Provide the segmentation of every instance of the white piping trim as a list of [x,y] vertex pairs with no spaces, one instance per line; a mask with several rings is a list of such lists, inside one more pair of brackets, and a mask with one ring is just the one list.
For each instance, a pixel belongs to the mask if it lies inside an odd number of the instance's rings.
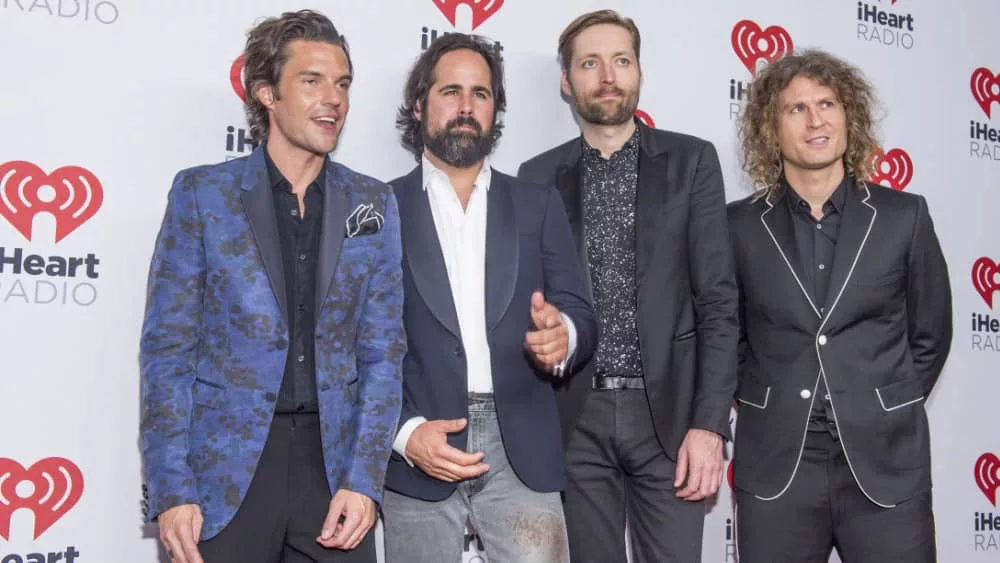
[[[737,500],[734,504],[733,529],[735,549],[736,553],[736,562],[740,561],[739,537],[738,526],[738,519],[739,501]],[[732,491],[734,498],[736,495],[735,487],[734,486]]]
[[774,209],[774,205],[770,200],[770,195],[765,199],[765,203],[769,206],[760,216],[760,220],[779,252],[786,265],[791,272],[801,291],[807,300],[810,306],[818,318],[822,318],[822,316],[809,295],[780,245],[765,220],[765,216]]
[[881,406],[884,411],[890,412],[921,401],[925,398],[923,395],[916,399],[891,407],[886,407],[883,399],[880,392],[879,388],[874,388]]
[[797,456],[795,465],[792,472],[783,488],[777,493],[770,497],[765,497],[758,495],[754,495],[758,500],[767,501],[772,501],[782,496],[788,489],[794,480],[801,462],[803,452],[808,433],[808,427],[811,414],[817,394],[818,386],[822,372],[817,374],[810,400],[810,404],[803,428],[799,452]]
[[[870,235],[875,220],[877,216],[877,209],[868,202],[871,195],[867,183],[862,183],[867,195],[861,202],[871,209],[873,213],[867,230],[846,278],[837,296],[823,320],[818,330],[817,337],[814,341],[814,345],[820,366],[820,374],[829,390],[830,387],[825,374],[822,357],[820,350],[818,340],[827,322],[840,300],[852,276],[858,261]],[[853,477],[862,493],[873,503],[882,508],[894,508],[896,504],[886,504],[876,501],[866,490],[855,472],[844,437],[843,432],[839,432],[841,448]],[[841,428],[832,396],[829,401],[834,418],[834,422],[838,429]]]
[[737,397],[737,401],[744,404],[761,409],[766,409],[767,405],[769,401],[769,397],[771,386],[767,386],[763,405],[742,399]]

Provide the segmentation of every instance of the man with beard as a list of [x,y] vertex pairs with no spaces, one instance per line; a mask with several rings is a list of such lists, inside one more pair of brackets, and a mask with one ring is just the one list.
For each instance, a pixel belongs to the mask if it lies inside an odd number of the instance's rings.
[[633,563],[700,561],[706,497],[716,493],[722,478],[724,440],[729,438],[729,417],[734,388],[737,340],[737,297],[727,225],[723,178],[713,144],[691,136],[648,128],[634,119],[642,77],[639,61],[640,35],[633,21],[609,10],[580,15],[559,37],[563,94],[573,100],[583,135],[523,163],[518,177],[557,187],[567,208],[581,259],[587,267],[601,335],[594,358],[578,378],[556,382],[567,452],[568,480],[564,503],[572,562],[626,562],[625,532],[627,521]]
[[480,38],[454,32],[437,39],[419,58],[409,76],[397,121],[403,142],[419,163],[411,173],[392,182],[400,205],[404,258],[404,320],[409,349],[403,365],[404,395],[401,420],[388,470],[384,513],[387,562],[435,563],[460,561],[467,521],[475,528],[491,561],[552,563],[570,561],[560,495],[565,479],[565,464],[553,380],[568,378],[575,365],[588,361],[596,346],[596,323],[566,215],[557,191],[519,181],[492,168],[486,160],[500,136],[505,100],[502,65],[496,47]]

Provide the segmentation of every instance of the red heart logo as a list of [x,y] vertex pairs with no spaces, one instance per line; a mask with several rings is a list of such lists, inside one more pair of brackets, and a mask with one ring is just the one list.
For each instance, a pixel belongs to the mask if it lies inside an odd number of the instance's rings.
[[230,69],[230,81],[233,89],[236,94],[242,101],[246,102],[246,93],[243,84],[243,76],[242,76],[245,60],[245,56],[241,54],[233,62]]
[[[67,459],[59,457],[50,457],[39,461],[26,470],[16,461],[0,457],[0,537],[9,542],[11,517],[16,510],[24,508],[29,509],[34,515],[34,528],[33,539],[37,539],[76,504],[82,495],[84,483],[82,472],[74,463]],[[22,492],[17,491],[21,484]]]
[[[55,219],[56,224],[55,243],[60,241],[92,217],[99,209],[103,200],[103,188],[97,177],[88,170],[78,166],[67,166],[59,168],[47,175],[37,165],[24,161],[12,161],[0,165],[0,214],[30,242],[33,220],[38,213],[49,212]],[[42,188],[49,188],[50,192],[42,193]]]
[[974,70],[971,76],[970,84],[973,97],[989,119],[991,117],[991,107],[994,102],[1000,103],[1000,74],[995,74],[985,67],[981,67]]
[[732,30],[731,39],[732,47],[738,57],[751,74],[756,74],[758,62],[771,63],[794,50],[791,35],[782,27],[775,25],[762,30],[756,23],[750,20],[742,20],[736,24]]
[[881,148],[874,152],[870,161],[871,167],[873,171],[869,181],[876,184],[886,185],[896,190],[904,190],[911,180],[913,175],[913,161],[903,149],[895,148],[887,152],[882,152]]
[[973,285],[982,298],[991,309],[993,308],[992,300],[994,292],[1000,290],[1000,266],[990,258],[986,257],[980,257],[973,265],[971,273]]
[[997,504],[996,492],[1000,486],[1000,458],[991,453],[985,453],[975,462],[975,479],[977,484],[987,498],[995,507]]
[[471,8],[472,14],[472,29],[474,30],[498,11],[503,6],[503,0],[433,0],[434,3],[442,13],[446,17],[453,27],[456,25],[456,15],[458,6],[464,4]]
[[655,128],[655,123],[651,116],[646,112],[638,108],[634,113],[635,117],[637,118],[650,128]]
[[734,461],[730,460],[727,470],[727,479],[730,490],[734,490],[734,471],[733,462]]

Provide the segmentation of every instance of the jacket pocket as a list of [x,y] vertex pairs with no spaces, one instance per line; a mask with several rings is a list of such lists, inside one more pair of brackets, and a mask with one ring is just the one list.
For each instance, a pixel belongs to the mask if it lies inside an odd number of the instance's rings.
[[912,380],[903,380],[875,388],[875,392],[881,407],[884,411],[889,412],[896,410],[921,401],[924,397],[922,390],[918,381]]
[[747,379],[739,381],[737,392],[737,401],[746,405],[763,410],[766,409],[769,401],[771,386],[764,386]]
[[200,380],[196,379],[192,388],[192,394],[193,404],[209,408],[219,408],[223,405],[225,394],[225,389],[216,385]]

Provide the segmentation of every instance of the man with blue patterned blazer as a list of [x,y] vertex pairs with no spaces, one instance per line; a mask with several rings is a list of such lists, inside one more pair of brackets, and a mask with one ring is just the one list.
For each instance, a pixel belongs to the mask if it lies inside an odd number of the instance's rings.
[[375,562],[373,526],[401,407],[401,366],[406,347],[402,318],[401,240],[396,202],[391,188],[329,159],[348,112],[352,68],[346,42],[327,17],[309,10],[265,20],[249,32],[245,53],[247,112],[253,136],[262,143],[249,157],[181,171],[174,180],[152,260],[141,344],[142,396],[141,435],[150,517],[158,522],[162,541],[171,560],[182,563]]

